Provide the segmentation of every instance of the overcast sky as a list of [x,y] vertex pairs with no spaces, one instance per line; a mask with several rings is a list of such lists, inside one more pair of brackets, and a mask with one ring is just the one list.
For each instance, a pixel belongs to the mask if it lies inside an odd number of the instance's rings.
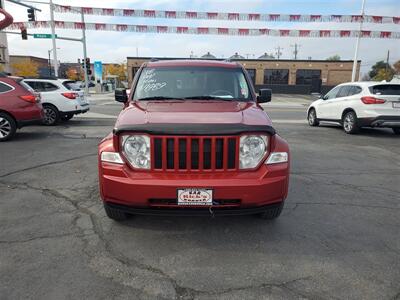
[[[282,58],[293,58],[293,43],[301,44],[299,55],[299,59],[324,59],[337,53],[344,59],[353,59],[355,39],[327,38],[329,39],[303,38],[245,37],[156,34],[148,34],[87,31],[88,54],[92,61],[99,60],[106,62],[124,62],[127,56],[136,56],[136,48],[139,56],[188,57],[192,51],[198,57],[209,51],[217,57],[228,57],[237,52],[244,56],[257,57],[265,53],[274,53],[277,46],[284,48]],[[188,1],[176,0],[113,0],[109,1],[87,0],[83,1],[71,0],[67,1],[55,0],[55,3],[76,6],[148,9],[171,10],[184,10],[261,13],[302,14],[360,14],[361,0],[214,0],[192,0]],[[93,16],[87,16],[87,22],[170,25],[181,26],[236,27],[247,28],[259,28],[336,29],[358,29],[358,24],[340,23],[280,23],[250,22],[228,22],[224,21],[155,19]],[[361,41],[360,52],[363,73],[367,71],[375,61],[386,59],[387,51],[391,52],[391,63],[400,59],[400,40],[365,39]],[[51,40],[40,40],[29,37],[29,41],[23,41],[19,35],[8,35],[10,54],[46,57],[51,45]],[[392,16],[400,16],[400,0],[366,0],[366,14]],[[82,56],[82,47],[79,42],[57,41],[59,59],[64,62],[74,62]],[[15,21],[27,21],[26,9],[6,2],[6,9],[13,14]],[[364,30],[377,30],[400,31],[400,25],[390,24],[364,24]],[[49,20],[48,5],[33,4],[43,10],[37,14],[37,20]],[[81,31],[56,29],[59,36],[80,37]],[[55,20],[79,21],[79,15],[60,14],[56,13]],[[29,33],[50,33],[50,29],[29,30]]]

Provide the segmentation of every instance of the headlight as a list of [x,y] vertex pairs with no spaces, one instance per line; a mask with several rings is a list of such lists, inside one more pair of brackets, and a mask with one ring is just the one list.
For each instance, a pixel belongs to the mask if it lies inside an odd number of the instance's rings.
[[122,141],[122,147],[124,156],[125,156],[134,168],[141,169],[150,169],[150,138],[145,135],[133,135],[131,136],[123,136]]
[[267,151],[268,141],[267,136],[250,135],[240,136],[240,140],[239,159],[240,169],[251,169],[257,167],[260,162],[264,158]]

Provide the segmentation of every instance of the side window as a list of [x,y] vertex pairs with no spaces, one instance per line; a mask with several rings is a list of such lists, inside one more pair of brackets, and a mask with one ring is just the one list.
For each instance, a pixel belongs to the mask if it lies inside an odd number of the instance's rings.
[[351,90],[349,94],[349,96],[357,95],[358,94],[362,92],[362,88],[358,86],[352,86]]
[[26,85],[27,83],[31,88],[37,92],[43,92],[44,90],[41,82],[29,81],[25,81]]
[[339,91],[336,97],[339,98],[345,97],[351,95],[352,86],[342,86]]
[[10,91],[13,90],[13,87],[9,86],[9,85],[2,82],[0,82],[0,93],[5,93]]
[[44,91],[48,92],[58,90],[58,87],[55,85],[51,83],[47,82],[42,82]]
[[335,87],[324,96],[324,100],[332,99],[336,98],[337,95],[341,87]]

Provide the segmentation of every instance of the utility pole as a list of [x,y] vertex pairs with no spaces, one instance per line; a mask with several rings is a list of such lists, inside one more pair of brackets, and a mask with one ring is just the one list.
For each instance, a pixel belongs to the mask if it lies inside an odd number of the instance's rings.
[[54,11],[53,0],[50,0],[50,9],[51,25],[52,39],[53,55],[54,73],[55,77],[58,77],[58,63],[56,45],[55,27],[54,16]]
[[389,68],[389,62],[390,54],[390,50],[388,50],[387,55],[385,70],[385,76],[387,76]]
[[[88,96],[89,94],[88,80],[88,76],[87,55],[86,39],[85,26],[85,20],[83,10],[83,8],[81,8],[81,21],[83,25],[82,30],[82,41],[83,45],[84,63],[84,71],[85,89],[85,95]],[[90,64],[89,67],[90,69]]]
[[294,47],[294,53],[293,51],[294,57],[294,59],[297,60],[299,49],[299,48],[302,46],[296,43],[294,44],[296,45],[291,45],[291,47]]
[[275,47],[276,52],[276,56],[278,60],[279,60],[282,54],[281,50],[283,50],[283,47],[282,49],[279,45],[276,49]]
[[367,0],[362,0],[361,16],[361,20],[359,26],[359,31],[357,39],[356,44],[353,62],[352,77],[352,82],[356,81],[356,74],[358,61],[359,43],[360,45],[361,34],[364,17],[365,7],[365,1]]

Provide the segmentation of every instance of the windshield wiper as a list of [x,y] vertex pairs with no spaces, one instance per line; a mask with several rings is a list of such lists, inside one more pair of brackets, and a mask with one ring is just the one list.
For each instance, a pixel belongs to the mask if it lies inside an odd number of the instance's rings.
[[214,96],[208,95],[205,95],[201,96],[195,96],[185,97],[184,99],[202,100],[212,100],[229,101],[236,101],[232,98],[225,98]]
[[154,97],[147,97],[136,99],[140,101],[153,100],[184,100],[183,98],[175,97],[156,96],[152,96]]

